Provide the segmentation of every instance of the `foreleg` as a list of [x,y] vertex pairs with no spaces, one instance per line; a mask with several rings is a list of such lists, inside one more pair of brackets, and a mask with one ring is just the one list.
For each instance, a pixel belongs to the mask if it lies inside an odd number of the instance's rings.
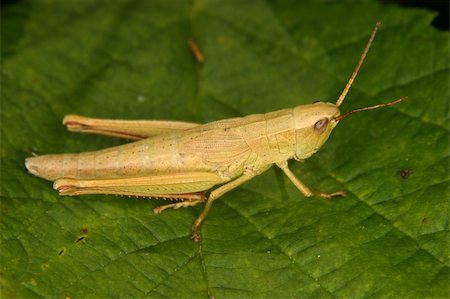
[[336,196],[346,196],[346,192],[344,191],[340,191],[332,193],[314,192],[312,192],[310,188],[304,184],[301,180],[297,178],[293,172],[288,168],[288,164],[286,160],[282,162],[278,163],[277,164],[288,177],[291,181],[305,196],[310,197],[316,195],[325,198],[330,198]]

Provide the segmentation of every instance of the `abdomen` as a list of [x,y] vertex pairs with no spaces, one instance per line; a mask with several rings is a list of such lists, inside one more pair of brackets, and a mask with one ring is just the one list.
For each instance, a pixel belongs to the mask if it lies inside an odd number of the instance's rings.
[[137,177],[146,175],[190,171],[207,171],[209,167],[205,165],[201,160],[194,155],[188,155],[180,153],[178,149],[178,141],[179,137],[175,134],[159,136],[119,146],[113,147],[91,152],[85,152],[77,154],[66,154],[46,155],[28,158],[26,161],[26,167],[34,175],[50,180],[61,178],[88,179],[99,179],[131,177]]

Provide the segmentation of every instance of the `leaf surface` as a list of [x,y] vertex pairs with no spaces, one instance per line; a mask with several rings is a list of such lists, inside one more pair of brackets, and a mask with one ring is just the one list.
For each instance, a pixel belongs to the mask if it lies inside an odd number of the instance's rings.
[[[2,7],[1,134],[1,280],[2,297],[96,297],[243,298],[380,297],[445,298],[449,296],[449,170],[448,33],[436,31],[429,25],[434,15],[426,11],[379,4],[374,1],[288,1],[19,1]],[[351,116],[339,125],[321,151],[303,163],[291,162],[292,170],[312,189],[328,192],[347,189],[349,196],[330,200],[304,197],[279,170],[274,168],[217,200],[202,228],[203,243],[197,245],[190,240],[190,226],[203,207],[168,211],[156,216],[151,210],[165,201],[107,196],[60,197],[48,182],[27,174],[23,160],[32,154],[88,151],[116,145],[124,141],[98,136],[67,133],[60,122],[65,114],[74,113],[95,117],[133,119],[168,119],[202,122],[267,112],[320,100],[335,102],[345,84],[377,20],[383,24],[365,63],[342,108],[343,112],[409,95],[409,101],[393,107]],[[204,65],[198,65],[187,47],[187,39],[194,38],[206,58]]]

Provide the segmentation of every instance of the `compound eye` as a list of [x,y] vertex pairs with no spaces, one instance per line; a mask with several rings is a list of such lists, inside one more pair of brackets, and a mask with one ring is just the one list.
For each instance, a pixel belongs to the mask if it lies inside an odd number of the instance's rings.
[[325,118],[318,121],[314,124],[314,131],[318,134],[322,134],[327,126],[329,120],[327,119],[329,118]]

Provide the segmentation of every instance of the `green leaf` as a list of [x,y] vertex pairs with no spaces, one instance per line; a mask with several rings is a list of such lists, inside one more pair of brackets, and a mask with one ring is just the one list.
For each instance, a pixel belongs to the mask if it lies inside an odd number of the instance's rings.
[[[449,294],[449,89],[448,32],[439,32],[429,25],[434,15],[426,11],[382,4],[375,1],[221,1],[75,1],[18,1],[2,7],[1,134],[1,254],[0,284],[3,298],[53,297],[58,298],[108,297],[231,298],[345,297],[447,298]],[[291,168],[309,187],[326,192],[347,189],[349,196],[330,200],[304,197],[278,169],[273,168],[216,201],[202,228],[203,243],[195,244],[189,239],[191,224],[203,207],[168,211],[156,216],[151,210],[165,201],[107,196],[60,197],[49,182],[27,174],[23,159],[33,154],[89,151],[119,144],[122,140],[66,132],[60,121],[68,113],[109,118],[144,119],[169,119],[202,122],[271,111],[319,100],[335,101],[346,83],[374,25],[379,19],[383,24],[366,61],[342,108],[343,112],[409,95],[409,100],[394,107],[353,115],[341,123],[320,151],[302,164],[292,161]],[[205,55],[205,63],[199,66],[187,46],[187,39],[194,38]]]

